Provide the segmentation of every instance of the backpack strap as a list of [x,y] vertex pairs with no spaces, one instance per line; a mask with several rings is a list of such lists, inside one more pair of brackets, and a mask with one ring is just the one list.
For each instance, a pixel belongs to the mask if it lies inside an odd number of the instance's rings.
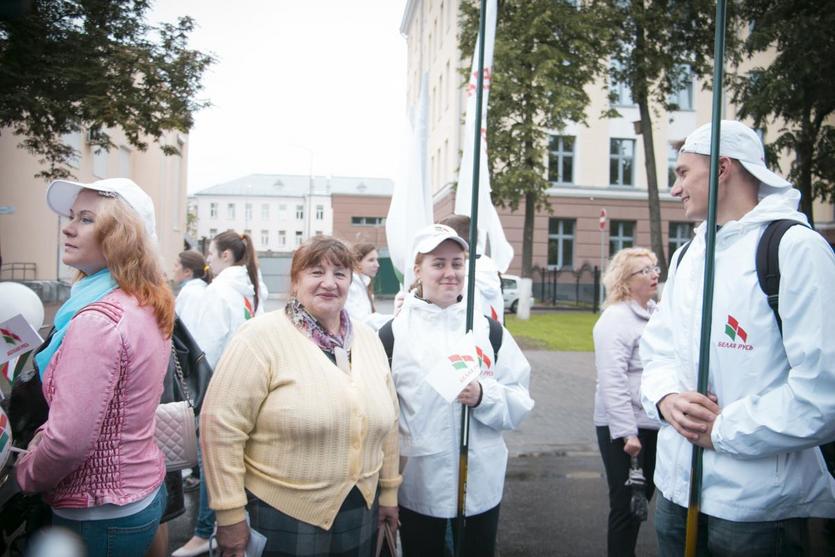
[[782,334],[782,322],[779,312],[779,289],[781,275],[779,265],[779,245],[784,234],[793,226],[804,224],[795,220],[783,219],[773,221],[768,224],[759,241],[756,254],[756,268],[759,284],[762,290],[766,295],[768,304],[774,314],[781,336]]
[[485,316],[487,318],[489,326],[489,340],[494,352],[494,364],[498,361],[499,353],[502,344],[503,336],[503,327],[501,323],[491,317]]
[[676,267],[677,269],[680,265],[682,260],[685,254],[689,248],[692,242],[692,240],[690,240],[684,244],[676,259]]
[[[499,351],[501,347],[503,336],[503,326],[498,321],[486,316],[485,316],[488,321],[489,329],[489,340],[494,353],[494,363],[498,360]],[[393,355],[394,337],[392,324],[393,320],[388,320],[378,331],[378,335],[384,348],[391,368]]]
[[394,337],[392,323],[393,319],[386,322],[378,331],[378,335],[382,343],[386,353],[390,368],[392,363],[393,353]]

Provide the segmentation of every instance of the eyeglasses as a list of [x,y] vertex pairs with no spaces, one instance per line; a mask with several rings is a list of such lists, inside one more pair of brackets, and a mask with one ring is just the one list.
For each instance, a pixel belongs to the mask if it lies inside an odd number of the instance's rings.
[[641,274],[645,276],[650,276],[654,274],[656,275],[660,274],[660,266],[648,266],[634,272],[629,275],[630,278],[636,275]]

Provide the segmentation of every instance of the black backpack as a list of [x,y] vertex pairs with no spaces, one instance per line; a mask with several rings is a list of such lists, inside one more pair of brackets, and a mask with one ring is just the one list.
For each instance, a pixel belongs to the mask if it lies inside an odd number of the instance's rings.
[[[759,285],[767,298],[768,305],[772,310],[782,336],[782,322],[779,312],[779,290],[781,275],[779,267],[779,247],[781,239],[790,228],[796,225],[807,226],[795,220],[783,219],[769,222],[758,243],[756,255],[756,268]],[[835,441],[818,446],[824,458],[829,472],[835,477]],[[687,242],[677,256],[676,263],[677,269],[691,243]]]
[[[489,340],[494,352],[494,366],[498,359],[503,337],[503,325],[491,317],[485,316],[488,321],[489,327]],[[380,328],[378,335],[384,347],[388,359],[389,365],[391,368],[393,354],[394,338],[392,324],[393,318]]]

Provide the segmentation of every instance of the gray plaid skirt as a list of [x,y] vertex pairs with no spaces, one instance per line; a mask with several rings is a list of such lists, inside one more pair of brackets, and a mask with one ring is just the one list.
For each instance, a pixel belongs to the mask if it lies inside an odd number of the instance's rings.
[[347,496],[336,516],[333,524],[329,530],[303,522],[281,512],[247,491],[247,509],[249,513],[251,527],[265,536],[268,540],[262,557],[373,557],[376,540],[378,512],[377,498],[370,509],[366,507],[365,501],[360,491],[354,487]]

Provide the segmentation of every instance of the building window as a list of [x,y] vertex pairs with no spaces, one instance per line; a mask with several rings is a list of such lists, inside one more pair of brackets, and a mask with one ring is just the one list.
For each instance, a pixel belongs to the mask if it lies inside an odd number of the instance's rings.
[[323,220],[324,216],[324,206],[322,205],[317,205],[316,207],[316,211],[315,216],[316,220]]
[[547,263],[550,268],[573,268],[574,235],[575,221],[567,219],[549,218],[549,224],[548,247],[548,259]]
[[73,153],[67,158],[67,164],[75,168],[79,168],[81,160],[82,136],[81,132],[75,131],[63,135],[62,138],[64,144],[73,149]]
[[677,89],[668,97],[668,102],[674,106],[673,110],[693,110],[694,94],[693,72],[689,65],[684,65],[677,68],[679,85]]
[[124,146],[119,147],[119,175],[122,177],[130,178],[132,174],[131,155],[131,150]]
[[269,218],[269,204],[265,203],[261,205],[261,219],[264,220],[268,220]]
[[296,208],[296,220],[303,220],[304,218],[304,206],[302,205],[297,205]]
[[261,232],[261,244],[262,248],[266,248],[269,244],[269,231],[267,230],[262,229]]
[[610,257],[622,249],[634,246],[634,239],[635,221],[620,221],[612,220],[610,223],[609,252]]
[[93,175],[99,178],[107,178],[108,152],[103,148],[99,148],[93,147]]
[[616,139],[614,138],[610,140],[610,185],[619,186],[634,186],[634,158],[635,140],[631,139]]
[[217,218],[218,212],[218,204],[214,202],[212,202],[209,207],[210,209],[210,218],[215,219]]
[[244,229],[244,234],[252,238],[252,230],[250,229]]
[[245,203],[245,221],[248,222],[252,220],[252,204],[250,203]]
[[667,159],[668,165],[668,188],[672,188],[676,180],[675,168],[676,168],[678,156],[678,151],[675,146],[671,142],[668,145]]
[[212,239],[217,235],[217,229],[215,228],[210,228],[209,231],[209,238]]
[[610,102],[616,106],[634,106],[635,104],[631,96],[631,91],[627,83],[617,79],[615,73],[622,71],[622,64],[617,60],[613,60],[611,64],[610,77]]
[[295,246],[300,246],[302,242],[302,232],[300,231],[296,231],[295,234]]
[[673,253],[679,248],[689,241],[692,237],[694,227],[693,223],[687,222],[671,222],[669,224],[669,233],[668,254],[669,258],[672,258]]
[[323,235],[323,231],[319,230],[317,230],[316,232],[315,230],[315,235],[318,236],[319,236]]
[[228,203],[227,206],[227,219],[232,220],[234,220],[236,212],[234,203]]
[[279,204],[278,211],[279,209],[279,214],[283,216],[285,213],[286,215],[286,205],[284,204]]
[[551,135],[549,141],[549,151],[548,178],[550,182],[561,184],[569,184],[573,183],[573,168],[574,148],[575,138],[572,136],[565,136]]
[[352,226],[370,226],[379,227],[385,225],[385,217],[352,217],[351,222]]
[[278,233],[278,243],[279,247],[286,247],[286,232],[283,230],[279,230]]

